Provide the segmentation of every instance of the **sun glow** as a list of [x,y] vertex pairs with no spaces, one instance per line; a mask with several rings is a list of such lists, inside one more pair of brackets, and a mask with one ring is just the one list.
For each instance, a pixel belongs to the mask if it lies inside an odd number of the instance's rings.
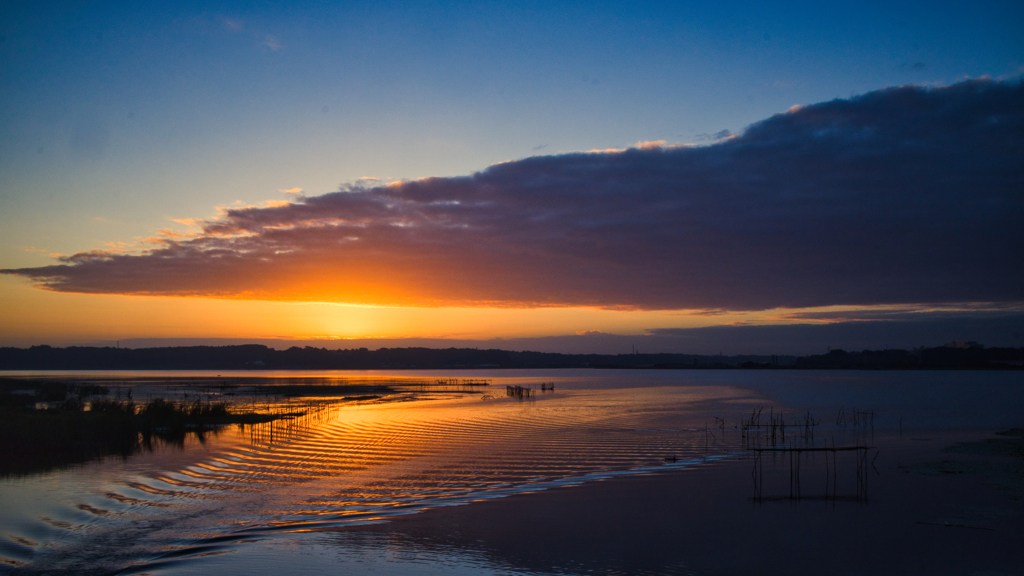
[[67,344],[122,340],[132,338],[261,338],[305,340],[330,340],[424,338],[477,340],[571,335],[642,334],[658,328],[690,328],[718,325],[745,325],[826,323],[867,318],[884,320],[890,315],[913,315],[918,312],[980,311],[979,306],[842,306],[754,311],[698,310],[621,310],[590,307],[547,307],[535,308],[387,306],[186,297],[129,296],[56,293],[36,289],[16,278],[0,278],[0,290],[5,304],[0,311],[0,345]]

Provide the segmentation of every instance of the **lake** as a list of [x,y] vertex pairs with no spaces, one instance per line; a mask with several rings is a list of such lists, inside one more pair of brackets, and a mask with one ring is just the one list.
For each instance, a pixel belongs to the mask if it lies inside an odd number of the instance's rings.
[[[0,478],[0,573],[165,574],[215,573],[486,574],[643,574],[828,573],[1018,574],[1024,564],[1021,495],[1014,481],[1023,472],[1013,439],[994,432],[1024,427],[1024,376],[1019,372],[965,371],[609,370],[476,370],[472,371],[13,373],[3,375],[97,382],[135,398],[216,399],[260,411],[304,415],[251,425],[236,425],[73,466]],[[528,397],[508,396],[510,385],[531,389]],[[1004,446],[1011,451],[976,450],[970,446]],[[376,385],[387,392],[364,395]]]

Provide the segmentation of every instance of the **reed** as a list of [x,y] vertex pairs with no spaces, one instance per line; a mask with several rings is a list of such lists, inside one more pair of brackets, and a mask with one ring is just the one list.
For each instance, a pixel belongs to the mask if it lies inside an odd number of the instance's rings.
[[[90,401],[81,396],[71,396],[51,409],[35,409],[36,396],[16,394],[27,397],[28,401],[0,403],[0,476],[19,475],[76,465],[99,457],[114,456],[126,457],[141,450],[149,450],[159,443],[182,445],[189,434],[204,434],[227,424],[262,422],[274,416],[232,413],[226,403],[196,400],[176,402],[158,398],[142,403],[114,398],[97,398]],[[53,398],[53,388],[41,387],[42,397]]]
[[508,397],[514,397],[521,400],[527,398],[531,397],[533,392],[529,387],[515,386],[506,386],[506,393]]

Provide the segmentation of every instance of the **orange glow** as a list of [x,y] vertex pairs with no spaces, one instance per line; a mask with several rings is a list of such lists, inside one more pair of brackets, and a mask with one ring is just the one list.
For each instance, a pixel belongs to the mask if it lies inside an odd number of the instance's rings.
[[[204,445],[204,451],[181,452],[153,474],[134,479],[125,487],[168,499],[193,497],[214,485],[220,498],[230,498],[248,510],[260,510],[271,530],[297,532],[344,526],[348,522],[388,518],[433,507],[598,480],[609,474],[641,474],[664,469],[664,454],[679,455],[680,466],[702,465],[721,457],[720,451],[731,446],[724,440],[711,445],[718,455],[707,456],[707,445],[696,428],[711,403],[729,414],[734,403],[749,400],[749,391],[723,386],[648,387],[632,389],[627,396],[616,390],[571,390],[573,378],[559,378],[559,394],[539,398],[525,410],[523,403],[504,397],[505,384],[538,384],[517,376],[496,378],[476,395],[418,388],[415,395],[430,402],[381,402],[325,405],[296,419],[227,429]],[[401,387],[394,377],[379,382]],[[276,408],[292,411],[286,402]],[[637,431],[652,425],[660,429]],[[115,490],[111,498],[123,499]],[[216,517],[221,526],[229,522]]]
[[[535,308],[384,306],[336,304],[315,301],[313,295],[330,283],[308,285],[309,302],[291,302],[208,298],[71,294],[37,290],[20,278],[0,277],[0,346],[105,341],[133,338],[270,338],[293,339],[432,338],[468,339],[515,338],[597,333],[622,334],[643,334],[647,329],[700,327],[717,325],[822,323],[863,312],[924,312],[931,310],[912,306],[836,306],[802,309],[778,309],[762,311],[682,310],[657,311],[584,307],[541,307]],[[377,288],[368,284],[352,288],[354,295],[360,289],[369,291]],[[396,289],[390,296],[404,298]]]
[[[558,335],[597,330],[620,334],[639,333],[648,328],[708,325],[748,318],[750,314],[702,316],[678,312],[604,310],[595,308],[447,308],[340,305],[318,302],[282,302],[201,298],[71,294],[40,291],[17,278],[0,278],[0,292],[4,304],[0,308],[0,334],[20,336],[17,344],[101,340],[154,337],[351,339],[358,338],[408,337],[477,339]],[[13,345],[12,340],[0,344]]]

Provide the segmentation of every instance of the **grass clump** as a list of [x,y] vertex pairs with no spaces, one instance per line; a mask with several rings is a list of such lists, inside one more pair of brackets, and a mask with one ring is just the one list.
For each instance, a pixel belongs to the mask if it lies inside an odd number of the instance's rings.
[[[0,476],[21,475],[74,465],[105,456],[127,457],[141,450],[151,450],[155,443],[183,444],[187,434],[200,434],[229,423],[247,421],[247,415],[233,415],[224,402],[175,402],[160,398],[141,403],[107,397],[89,397],[106,391],[101,387],[79,388],[51,382],[0,382]],[[36,409],[37,403],[44,403],[50,409]]]

